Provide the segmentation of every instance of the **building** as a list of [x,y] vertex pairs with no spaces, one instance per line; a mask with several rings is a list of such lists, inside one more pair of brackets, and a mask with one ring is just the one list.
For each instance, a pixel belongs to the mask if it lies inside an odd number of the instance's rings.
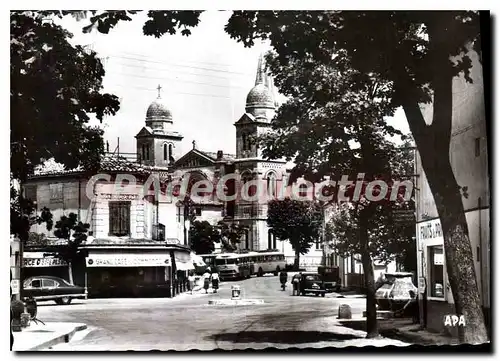
[[[215,225],[220,221],[245,225],[247,230],[239,246],[240,250],[256,250],[277,249],[283,251],[287,257],[287,263],[293,264],[294,253],[288,241],[280,241],[267,226],[267,197],[259,197],[251,201],[238,198],[233,201],[221,201],[213,191],[208,191],[204,197],[190,197],[191,202],[187,203],[173,194],[171,186],[189,179],[188,193],[196,182],[204,181],[215,186],[221,178],[230,174],[239,174],[241,181],[230,181],[226,183],[226,192],[235,194],[245,187],[251,188],[250,181],[264,182],[271,196],[277,195],[280,187],[287,183],[290,165],[282,160],[267,160],[262,157],[262,151],[253,140],[270,128],[277,106],[272,78],[265,73],[263,56],[258,61],[255,85],[248,93],[245,110],[235,124],[236,149],[235,154],[227,154],[220,150],[215,152],[198,149],[194,139],[192,149],[183,153],[180,145],[184,136],[175,130],[174,116],[161,98],[161,86],[158,87],[158,97],[147,108],[144,125],[136,135],[136,154],[122,154],[119,149],[104,156],[99,173],[110,176],[106,179],[91,180],[94,175],[77,170],[65,170],[59,165],[49,162],[32,177],[24,186],[26,197],[36,200],[39,209],[46,206],[52,211],[55,220],[74,211],[82,222],[89,223],[94,245],[100,244],[99,258],[107,248],[108,257],[123,251],[130,253],[131,244],[138,250],[143,243],[141,252],[151,248],[151,242],[163,242],[168,239],[171,247],[178,247],[177,252],[188,252],[189,225],[188,216],[193,211],[198,220],[206,220]],[[322,262],[323,256],[322,244],[319,239],[307,255],[301,255],[301,266],[315,271]],[[141,194],[151,175],[160,182],[152,184],[152,188],[162,188],[161,194]],[[31,231],[53,237],[53,231],[47,231],[44,225],[34,225]],[[84,274],[95,273],[96,263],[89,264],[88,260],[81,266],[88,271]],[[116,187],[117,179],[128,187]],[[174,261],[171,267],[176,268]],[[86,282],[96,277],[92,276]]]
[[[482,69],[477,54],[471,51],[469,55],[472,60],[471,76],[473,83],[467,83],[462,75],[453,79],[453,111],[450,152],[450,162],[458,184],[467,188],[468,197],[462,197],[475,264],[476,277],[486,320],[489,318],[490,311],[490,209],[490,201],[487,144],[483,80]],[[443,235],[435,203],[424,172],[422,168],[421,160],[417,153],[416,166],[417,182],[416,203],[417,223],[416,227],[418,276],[420,280],[425,279],[427,296],[427,315],[426,324],[429,329],[440,331],[446,329],[443,320],[444,315],[454,313],[454,303],[446,270],[446,260],[444,256]],[[432,107],[426,107],[423,111],[427,124],[432,120]],[[455,333],[456,330],[449,328],[448,332]]]

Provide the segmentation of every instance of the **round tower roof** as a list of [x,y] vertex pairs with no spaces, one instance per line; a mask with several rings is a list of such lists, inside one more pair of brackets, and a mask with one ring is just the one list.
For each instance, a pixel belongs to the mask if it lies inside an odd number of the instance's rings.
[[165,104],[164,105],[159,97],[158,99],[157,99],[151,103],[147,110],[146,117],[147,120],[170,120],[172,119],[172,115],[171,111],[167,108]]
[[246,103],[246,107],[256,107],[271,108],[275,108],[274,100],[270,90],[265,84],[261,83],[253,87],[247,96]]

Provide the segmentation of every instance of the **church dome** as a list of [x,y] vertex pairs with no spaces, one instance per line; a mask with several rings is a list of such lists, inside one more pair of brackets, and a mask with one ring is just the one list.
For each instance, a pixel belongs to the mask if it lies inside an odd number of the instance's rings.
[[262,83],[255,85],[247,95],[246,103],[246,107],[256,107],[271,108],[275,108],[274,101],[272,94],[268,87],[265,84]]
[[172,115],[171,111],[167,108],[165,104],[162,103],[160,98],[159,98],[154,101],[150,105],[147,110],[146,117],[147,120],[172,120]]

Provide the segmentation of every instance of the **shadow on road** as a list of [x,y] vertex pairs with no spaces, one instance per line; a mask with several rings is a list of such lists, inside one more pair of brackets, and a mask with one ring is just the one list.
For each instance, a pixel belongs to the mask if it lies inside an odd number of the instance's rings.
[[269,343],[292,344],[311,343],[325,341],[340,341],[356,339],[360,337],[352,335],[328,332],[308,331],[278,331],[270,330],[268,331],[245,331],[237,333],[227,333],[217,334],[206,337],[206,339],[218,342],[225,341],[236,343]]

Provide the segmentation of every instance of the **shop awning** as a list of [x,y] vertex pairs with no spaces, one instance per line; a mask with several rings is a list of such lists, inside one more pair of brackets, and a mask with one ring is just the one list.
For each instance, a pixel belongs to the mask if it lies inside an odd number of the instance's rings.
[[192,252],[191,254],[191,258],[195,266],[202,267],[206,267],[206,263],[204,262],[202,257]]
[[164,267],[171,266],[171,256],[167,253],[135,253],[137,254],[129,253],[114,253],[102,254],[91,253],[86,259],[86,263],[87,267]]
[[186,271],[195,269],[191,255],[191,254],[184,252],[174,251],[174,253],[176,265],[177,270],[182,271]]

